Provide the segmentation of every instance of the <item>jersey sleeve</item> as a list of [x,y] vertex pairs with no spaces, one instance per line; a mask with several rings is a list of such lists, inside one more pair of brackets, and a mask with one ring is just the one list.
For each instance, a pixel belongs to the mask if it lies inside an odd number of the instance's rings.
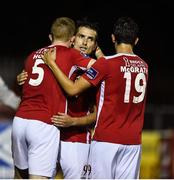
[[73,63],[74,64],[78,66],[78,67],[84,70],[87,68],[89,61],[90,63],[91,58],[87,55],[77,50],[72,48],[71,50],[72,54],[72,58],[71,56]]
[[106,60],[103,59],[105,58],[101,58],[101,59],[96,61],[92,66],[92,67],[85,72],[82,76],[84,78],[94,86],[96,86],[102,81],[105,76],[107,76]]

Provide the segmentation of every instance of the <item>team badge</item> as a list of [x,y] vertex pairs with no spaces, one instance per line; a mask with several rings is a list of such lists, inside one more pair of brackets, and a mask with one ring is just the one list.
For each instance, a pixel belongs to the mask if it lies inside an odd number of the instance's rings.
[[86,75],[91,79],[95,79],[98,73],[98,71],[97,71],[92,67],[86,71]]

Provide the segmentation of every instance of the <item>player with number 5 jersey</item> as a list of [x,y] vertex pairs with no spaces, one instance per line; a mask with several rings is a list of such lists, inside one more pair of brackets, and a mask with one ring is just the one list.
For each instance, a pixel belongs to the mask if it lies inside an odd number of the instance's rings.
[[[39,120],[48,124],[52,124],[51,117],[58,112],[63,112],[64,114],[67,110],[66,103],[66,98],[65,94],[62,90],[58,83],[56,83],[56,79],[50,70],[45,64],[41,57],[41,54],[48,49],[53,46],[49,46],[32,53],[27,59],[25,65],[25,69],[28,73],[28,78],[23,86],[23,94],[22,101],[16,114],[16,116],[23,118],[31,119],[35,119]],[[69,76],[75,71],[77,67],[81,67],[86,68],[89,62],[90,57],[83,55],[78,50],[60,45],[54,45],[54,47],[57,47],[57,64],[61,66],[62,70]]]
[[86,68],[91,59],[83,55],[77,50],[70,48],[71,43],[74,37],[75,30],[75,22],[71,19],[66,17],[56,18],[51,27],[50,39],[52,43],[50,46],[40,49],[30,54],[25,63],[25,69],[28,73],[28,77],[23,87],[22,94],[22,100],[13,121],[12,132],[12,150],[15,168],[15,178],[24,178],[26,179],[31,178],[40,179],[53,177],[56,170],[57,156],[58,156],[60,140],[60,132],[58,128],[52,124],[51,117],[58,112],[66,113],[67,109],[65,92],[62,90],[48,66],[44,62],[41,57],[44,51],[45,51],[51,47],[57,47],[57,63],[68,76],[76,70],[76,67],[82,67]]

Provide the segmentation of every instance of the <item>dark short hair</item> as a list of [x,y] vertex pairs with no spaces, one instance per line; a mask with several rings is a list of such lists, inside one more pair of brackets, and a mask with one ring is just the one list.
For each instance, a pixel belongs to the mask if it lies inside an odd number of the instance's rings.
[[77,29],[76,29],[78,33],[78,29],[81,27],[85,27],[91,29],[95,31],[97,36],[96,37],[96,41],[98,39],[99,25],[99,23],[91,21],[92,20],[88,20],[90,19],[86,17],[80,20],[77,20]]
[[115,36],[118,44],[123,43],[129,44],[133,45],[135,41],[138,36],[139,29],[137,24],[132,18],[128,17],[121,17],[115,22],[113,30],[113,33]]

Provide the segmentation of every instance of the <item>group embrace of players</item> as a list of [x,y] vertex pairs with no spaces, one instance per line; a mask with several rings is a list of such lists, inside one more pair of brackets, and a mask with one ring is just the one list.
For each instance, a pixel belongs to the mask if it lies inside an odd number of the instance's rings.
[[[132,18],[128,17],[120,17],[115,23],[113,28],[112,39],[115,49],[115,55],[105,57],[97,43],[98,35],[98,30],[96,24],[85,21],[79,23],[77,27],[74,21],[67,17],[59,17],[53,22],[49,37],[52,44],[31,53],[26,60],[24,71],[17,77],[19,85],[22,85],[22,99],[13,121],[12,132],[12,150],[15,168],[15,178],[51,178],[55,176],[58,165],[59,164],[63,174],[63,178],[70,179],[90,178],[95,179],[137,179],[139,174],[141,155],[141,135],[143,126],[148,76],[148,64],[132,51],[138,40],[138,26]],[[131,71],[132,68],[137,69],[144,69],[144,71]]]

